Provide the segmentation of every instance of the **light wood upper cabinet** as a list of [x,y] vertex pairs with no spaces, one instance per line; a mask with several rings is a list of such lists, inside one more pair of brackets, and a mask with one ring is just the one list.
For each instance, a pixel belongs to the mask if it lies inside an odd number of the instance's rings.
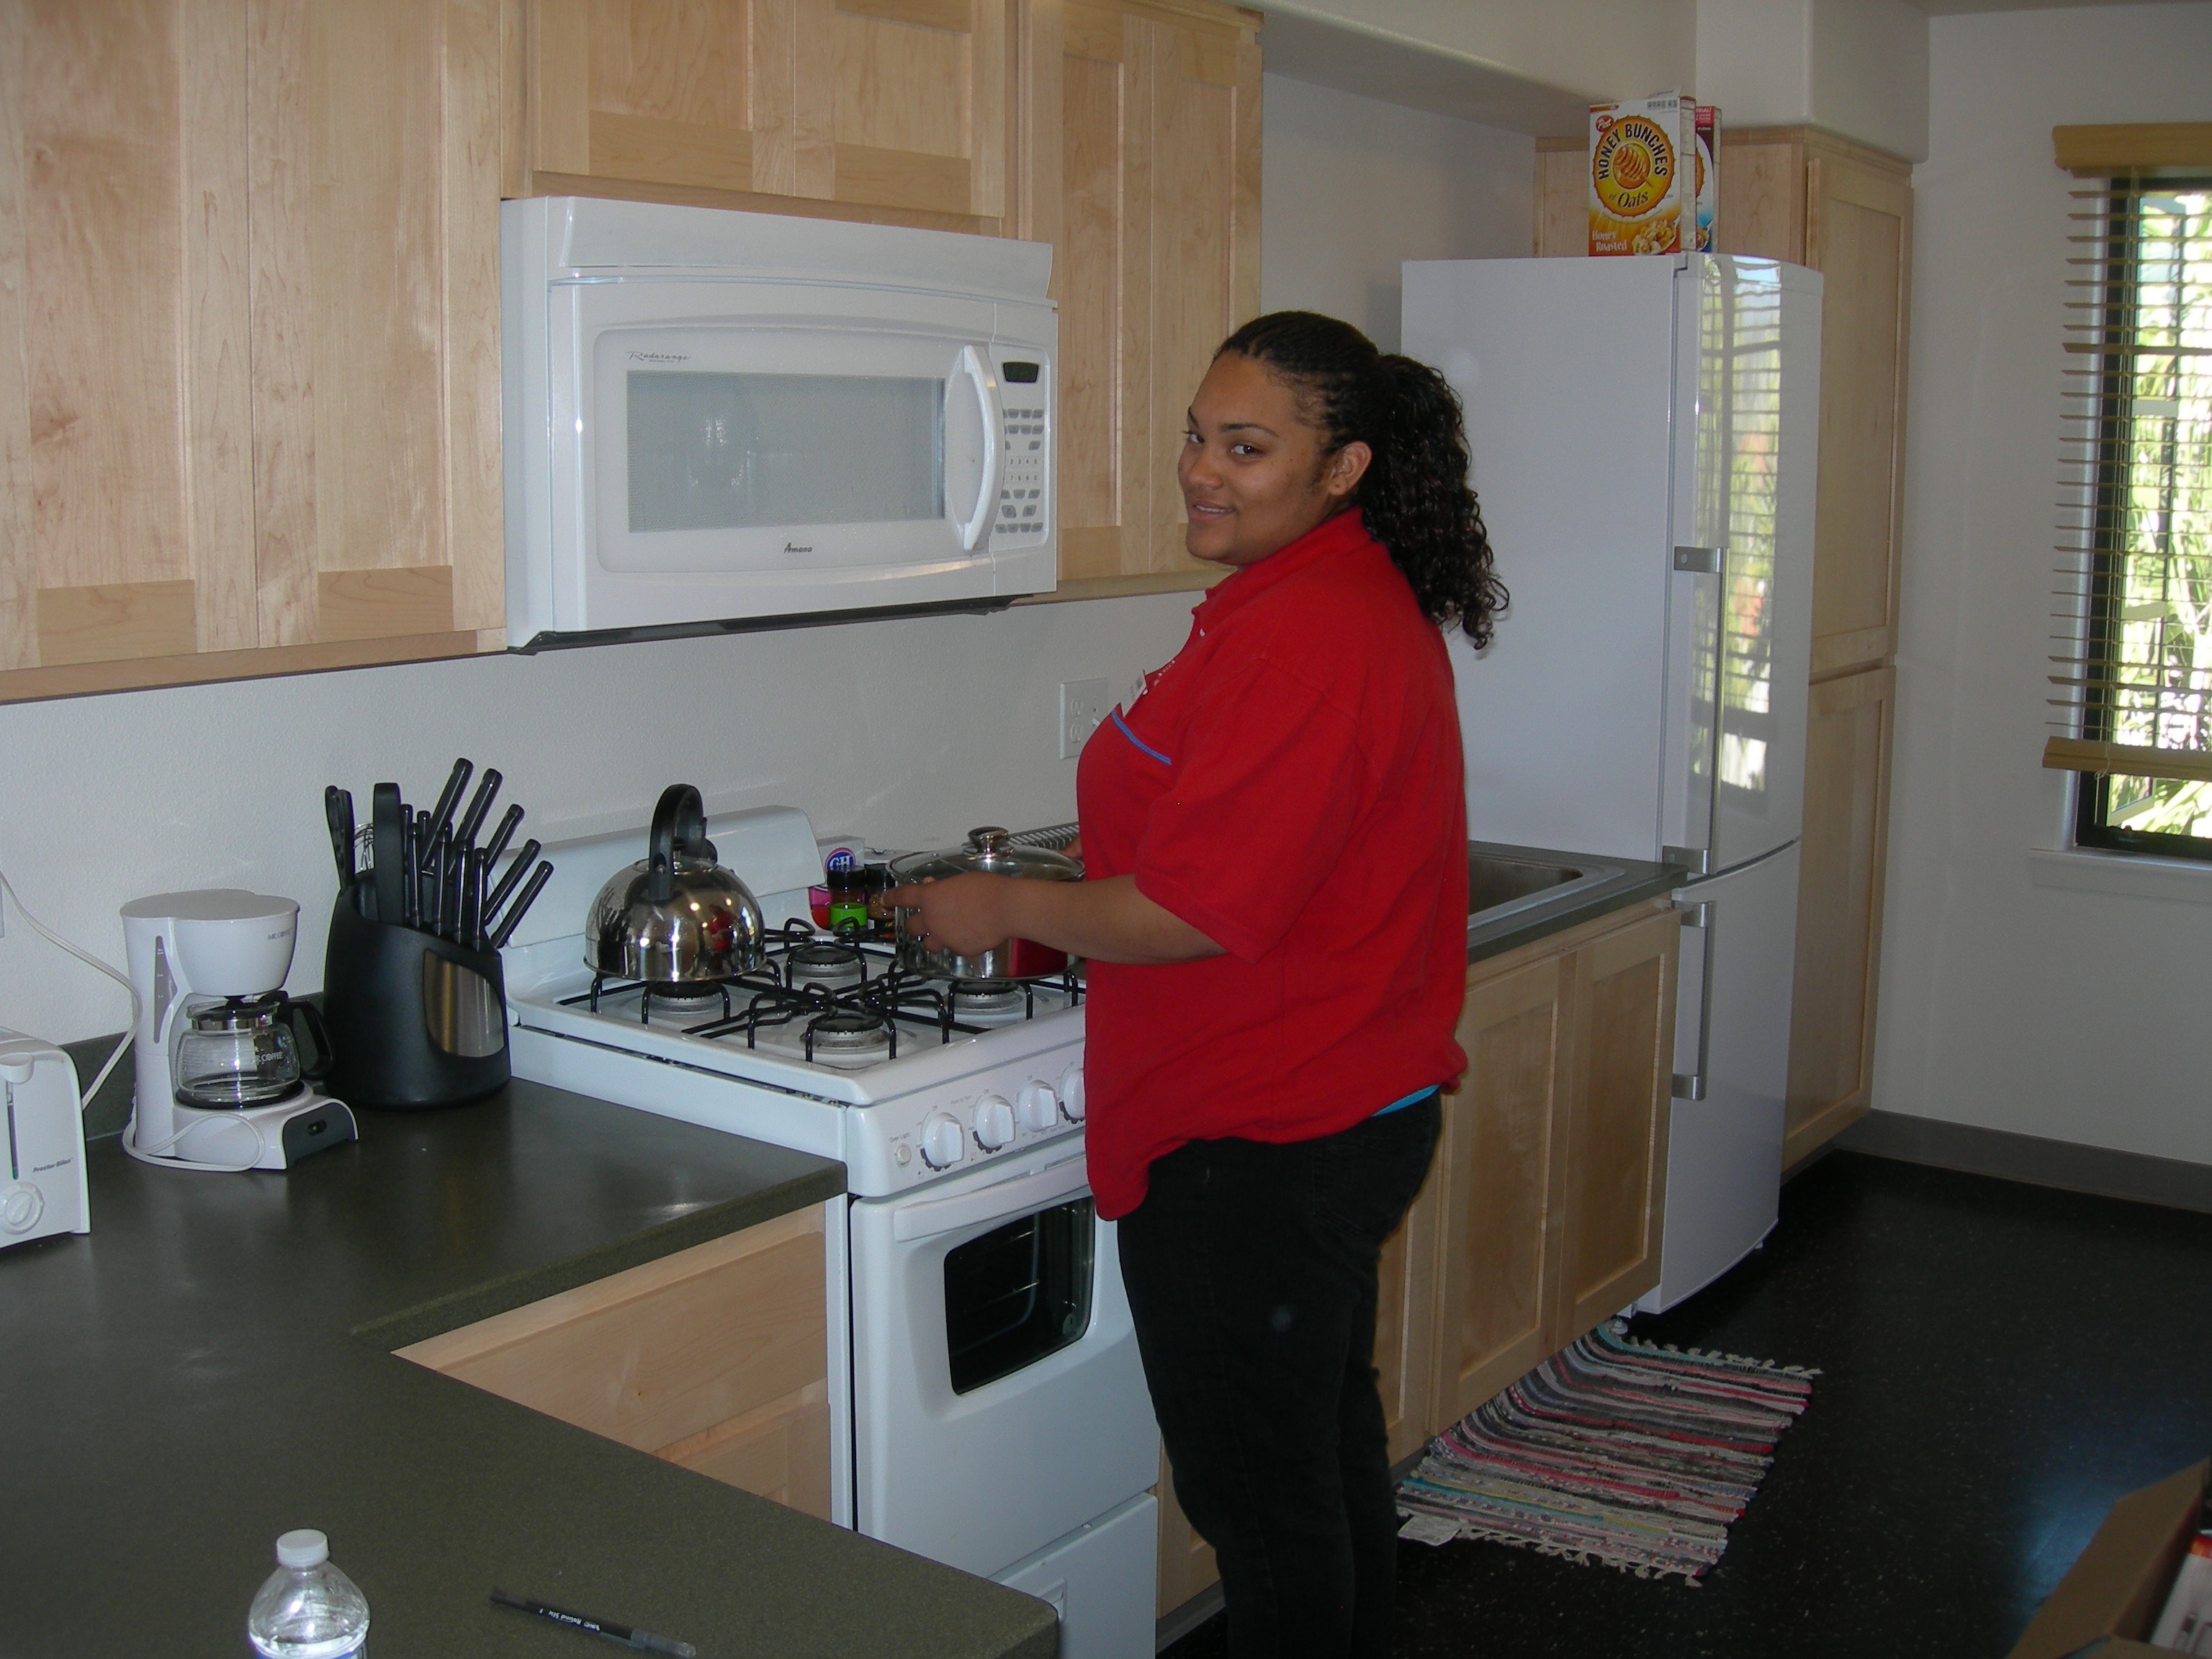
[[503,645],[496,248],[497,20],[494,0],[82,0],[0,8],[0,700],[462,653]]
[[1053,242],[1060,336],[1060,574],[1066,596],[1203,586],[1221,574],[1183,552],[1183,515],[1174,474],[1188,403],[1221,339],[1259,309],[1260,58],[1255,14],[1198,0],[1023,0],[1019,58],[1024,98],[1016,234]]
[[1819,682],[1811,688],[1807,761],[1807,793],[1798,911],[1784,1160],[1793,1164],[1868,1109],[1879,963],[1895,671],[1885,666]]
[[830,1497],[823,1210],[817,1205],[400,1349],[399,1356],[598,1434],[827,1520]]
[[1008,210],[1011,0],[504,0],[510,103],[504,172],[507,195],[582,194],[631,196],[890,221],[955,229],[997,231]]

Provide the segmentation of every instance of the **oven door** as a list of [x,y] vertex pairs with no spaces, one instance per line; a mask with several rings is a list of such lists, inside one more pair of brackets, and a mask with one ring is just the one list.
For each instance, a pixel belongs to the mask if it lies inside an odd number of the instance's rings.
[[1158,1444],[1115,1252],[1113,1224],[1096,1218],[1083,1158],[1066,1158],[1064,1146],[909,1196],[856,1202],[851,1206],[856,1522],[861,1532],[983,1577],[996,1573],[1099,1517],[1155,1483]]

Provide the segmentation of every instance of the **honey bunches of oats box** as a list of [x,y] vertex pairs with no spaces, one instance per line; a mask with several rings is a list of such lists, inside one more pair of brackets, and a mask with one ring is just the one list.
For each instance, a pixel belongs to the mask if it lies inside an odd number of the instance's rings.
[[1712,252],[1717,213],[1720,112],[1717,106],[1694,105],[1694,191],[1697,252]]
[[1685,224],[1693,227],[1692,172],[1694,102],[1670,91],[1633,101],[1590,106],[1589,162],[1589,252],[1592,256],[1677,252],[1683,250]]

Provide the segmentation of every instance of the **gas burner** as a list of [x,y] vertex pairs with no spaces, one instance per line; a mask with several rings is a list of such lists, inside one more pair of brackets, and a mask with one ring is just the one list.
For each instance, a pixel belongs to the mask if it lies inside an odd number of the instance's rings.
[[805,1030],[806,1057],[817,1063],[842,1069],[860,1069],[890,1057],[895,1050],[895,1038],[889,1021],[880,1015],[855,1010],[839,1010],[819,1015],[810,1021]]
[[1029,1017],[1029,997],[1026,988],[1019,982],[1009,981],[955,981],[951,988],[952,1018],[964,1024],[989,1026],[1018,1022]]
[[840,940],[821,939],[796,946],[785,954],[784,963],[785,980],[793,992],[803,992],[817,987],[825,991],[842,990],[860,984],[867,975],[863,953],[857,945]]
[[644,994],[674,1008],[684,1008],[726,995],[726,982],[720,981],[690,981],[672,982],[647,982],[641,987]]

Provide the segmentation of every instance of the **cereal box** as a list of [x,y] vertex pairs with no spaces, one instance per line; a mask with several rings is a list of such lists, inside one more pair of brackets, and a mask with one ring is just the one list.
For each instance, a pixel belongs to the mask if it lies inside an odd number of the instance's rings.
[[1591,106],[1589,135],[1589,252],[1593,256],[1677,252],[1684,249],[1684,226],[1690,225],[1694,240],[1694,198],[1689,151],[1694,151],[1694,102],[1670,91],[1630,102]]
[[1694,191],[1697,252],[1712,252],[1717,211],[1718,187],[1717,161],[1720,124],[1720,112],[1717,106],[1694,105],[1695,168]]

